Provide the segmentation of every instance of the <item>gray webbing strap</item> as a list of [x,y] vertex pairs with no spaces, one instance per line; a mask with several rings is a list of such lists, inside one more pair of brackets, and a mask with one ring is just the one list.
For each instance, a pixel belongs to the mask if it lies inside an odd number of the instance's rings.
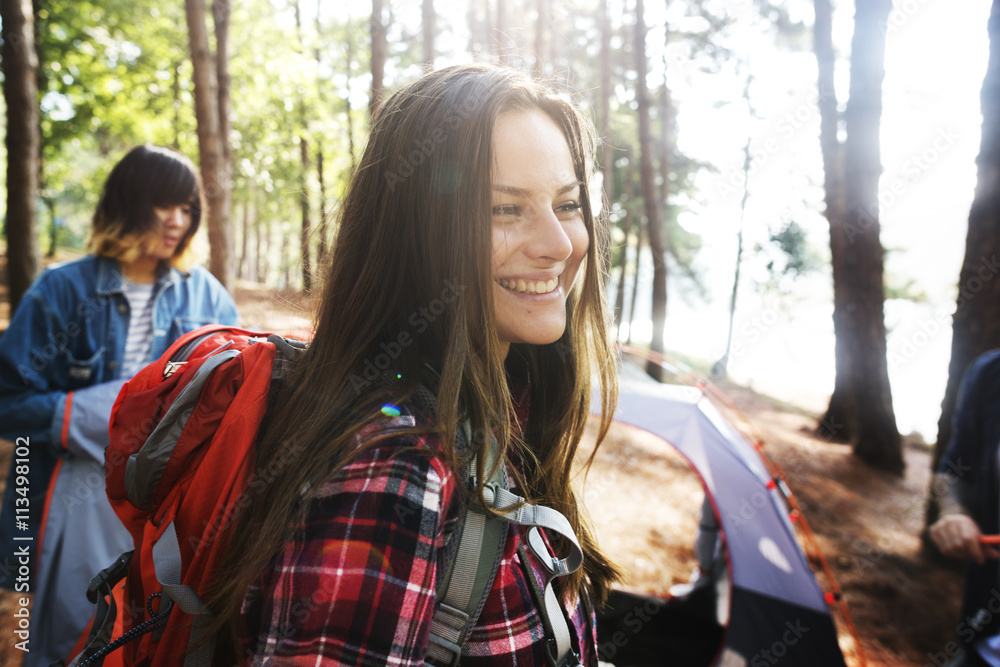
[[[431,624],[427,657],[441,664],[458,665],[462,648],[483,607],[502,557],[506,535],[506,525],[491,518],[475,501],[466,511],[458,548],[450,567],[445,595],[435,609]],[[491,483],[503,486],[506,482],[503,466],[497,466],[490,479]],[[470,465],[474,485],[475,481],[476,462],[474,458]],[[489,470],[493,464],[492,450],[485,469]],[[466,431],[469,427],[467,421],[462,427]],[[463,430],[467,442],[470,434]]]
[[[565,559],[559,559],[551,555],[540,536],[534,536],[538,530],[529,531],[529,545],[535,554],[555,576],[561,576],[575,572],[583,563],[583,554],[571,525],[564,515],[552,508],[528,503],[521,497],[502,487],[492,486],[486,489],[486,501],[499,514],[501,519],[515,524],[533,528],[542,528],[556,532],[568,540],[571,546],[570,553]],[[492,502],[488,495],[493,494]]]
[[[543,618],[547,618],[556,644],[555,660],[557,665],[565,664],[572,651],[572,641],[565,614],[552,585],[554,578],[575,572],[583,563],[583,554],[571,525],[564,515],[552,508],[529,504],[523,498],[502,487],[490,486],[484,491],[485,501],[498,513],[501,520],[528,527],[527,541],[530,549],[552,576],[546,584],[543,597],[544,611]],[[571,546],[570,554],[561,560],[551,553],[541,533],[540,528],[552,530],[566,538]]]
[[[181,556],[175,527],[172,520],[167,526],[160,538],[152,547],[152,555],[156,577],[163,588],[164,594],[186,613],[194,617],[194,623],[188,645],[189,649],[204,637],[204,627],[209,619],[209,612],[201,599],[191,587],[180,584],[181,576]],[[214,650],[214,640],[205,641],[196,651],[188,653],[184,662],[184,667],[208,667],[211,663]]]
[[567,620],[561,604],[555,592],[551,580],[545,585],[544,602],[545,609],[556,644],[556,665],[564,665],[572,650],[572,642]]

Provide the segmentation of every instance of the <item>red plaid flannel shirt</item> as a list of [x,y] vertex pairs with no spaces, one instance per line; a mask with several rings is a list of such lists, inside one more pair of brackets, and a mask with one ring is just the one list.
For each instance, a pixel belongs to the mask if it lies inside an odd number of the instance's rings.
[[[442,444],[434,435],[390,437],[329,477],[312,503],[307,519],[247,595],[241,615],[241,642],[253,665],[338,665],[419,667],[424,664],[438,578],[445,564],[439,560],[439,552],[455,533],[462,512],[462,495],[454,474],[440,458],[403,449],[414,447],[439,452]],[[545,666],[543,627],[526,578],[529,568],[540,584],[544,584],[544,571],[532,555],[527,569],[516,551],[525,536],[519,529],[506,542],[504,556],[481,615],[463,651],[462,667],[515,665],[522,667]],[[580,601],[567,611],[576,635],[573,640],[583,665],[596,664],[596,621]],[[429,425],[428,415],[415,415],[418,424]],[[523,419],[526,406],[519,406],[518,417]]]

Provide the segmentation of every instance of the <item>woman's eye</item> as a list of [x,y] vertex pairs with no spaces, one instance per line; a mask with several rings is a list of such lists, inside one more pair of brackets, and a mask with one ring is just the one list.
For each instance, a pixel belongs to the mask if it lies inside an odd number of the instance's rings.
[[573,201],[563,204],[557,207],[557,211],[567,213],[573,213],[581,209],[582,205],[578,202]]
[[492,214],[495,216],[515,216],[519,214],[520,208],[515,205],[499,205],[492,208]]

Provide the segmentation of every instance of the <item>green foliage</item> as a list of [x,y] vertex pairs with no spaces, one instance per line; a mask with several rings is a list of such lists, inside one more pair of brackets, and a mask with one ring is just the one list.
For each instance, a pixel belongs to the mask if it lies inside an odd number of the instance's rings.
[[[302,190],[309,194],[315,244],[320,210],[317,150],[324,151],[325,211],[335,214],[352,169],[351,139],[357,156],[367,137],[370,4],[332,3],[321,0],[233,0],[229,36],[231,91],[231,143],[234,159],[232,216],[239,250],[243,210],[250,210],[251,231],[272,234],[263,246],[272,281],[281,262],[297,262],[298,242],[288,243],[287,258],[281,253],[282,237],[297,238]],[[63,239],[71,243],[83,237],[101,185],[110,167],[132,145],[147,142],[176,147],[197,162],[198,150],[187,26],[183,3],[148,0],[37,0],[36,29],[41,66],[43,198],[67,224]],[[662,66],[668,79],[686,76],[686,66],[715,71],[734,59],[726,40],[717,39],[729,31],[732,21],[718,1],[688,0],[667,5],[667,22],[651,22],[647,46],[651,67],[650,84],[654,133],[669,135],[669,201],[660,201],[672,275],[682,276],[681,288],[704,294],[695,265],[701,239],[677,223],[679,214],[695,210],[694,177],[707,166],[693,161],[676,149],[673,109],[659,107]],[[546,75],[596,118],[600,107],[600,27],[597,0],[553,0],[547,22]],[[631,4],[612,0],[612,91],[609,121],[617,166],[611,190],[612,210],[619,240],[626,210],[636,219],[643,214],[638,169],[633,170],[634,187],[626,183],[629,155],[639,155],[633,44]],[[419,6],[395,1],[387,3],[389,51],[384,82],[389,92],[420,75],[422,54]],[[486,31],[483,5],[456,0],[436,0],[438,64],[470,60],[469,43],[486,50],[495,39],[487,34],[469,34],[470,27]],[[511,63],[528,71],[534,64],[535,0],[506,0]],[[309,164],[303,165],[299,142],[307,142]],[[660,161],[659,137],[651,149]],[[481,53],[473,57],[493,59],[493,54]]]
[[788,292],[793,281],[818,269],[821,263],[808,243],[808,235],[803,227],[793,220],[788,220],[776,231],[769,233],[769,242],[765,244],[755,244],[754,253],[763,261],[766,272],[766,278],[761,285],[763,289],[783,293]]

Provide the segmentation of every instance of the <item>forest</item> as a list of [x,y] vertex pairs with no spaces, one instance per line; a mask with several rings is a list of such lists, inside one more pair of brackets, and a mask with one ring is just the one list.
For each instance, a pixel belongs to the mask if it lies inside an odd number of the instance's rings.
[[[242,311],[251,301],[299,329],[311,326],[305,314],[321,288],[344,194],[380,105],[391,93],[427,72],[458,63],[491,62],[520,69],[558,91],[593,120],[600,139],[593,196],[612,227],[607,298],[622,350],[654,380],[726,388],[753,418],[759,392],[787,404],[817,447],[875,488],[908,489],[909,561],[950,578],[945,591],[931,591],[915,605],[946,597],[954,618],[937,618],[924,643],[888,648],[869,638],[844,640],[850,617],[835,620],[848,664],[923,664],[952,656],[961,573],[926,536],[942,510],[931,479],[950,441],[962,374],[979,355],[1000,346],[1000,263],[1000,0],[949,5],[942,0],[543,0],[184,0],[2,0],[3,157],[5,328],[25,292],[46,265],[84,255],[94,208],[110,169],[131,147],[146,143],[175,148],[198,164],[209,208],[196,241],[201,263],[236,297]],[[820,491],[805,490],[803,515],[823,502]],[[808,545],[807,559],[817,572],[823,567]],[[848,549],[824,545],[850,561]]]

